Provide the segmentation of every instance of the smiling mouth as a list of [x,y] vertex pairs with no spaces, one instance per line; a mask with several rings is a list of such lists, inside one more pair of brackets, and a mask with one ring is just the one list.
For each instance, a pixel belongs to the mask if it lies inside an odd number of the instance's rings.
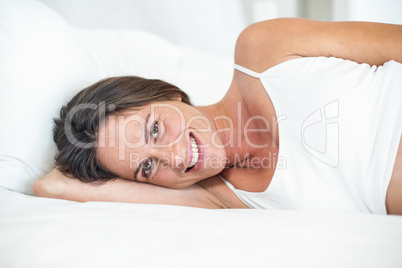
[[199,157],[199,148],[197,142],[193,136],[191,134],[190,136],[191,150],[192,156],[191,161],[186,170],[186,172],[190,170],[195,166],[198,161]]

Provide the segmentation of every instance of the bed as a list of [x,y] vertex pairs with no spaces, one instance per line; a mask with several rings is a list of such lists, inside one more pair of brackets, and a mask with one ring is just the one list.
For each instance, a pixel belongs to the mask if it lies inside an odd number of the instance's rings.
[[53,158],[56,152],[52,139],[52,118],[56,116],[61,105],[82,88],[104,77],[120,75],[133,75],[163,79],[177,85],[189,93],[195,104],[207,104],[219,100],[229,86],[233,70],[231,58],[176,44],[149,32],[136,30],[90,30],[71,26],[57,13],[42,3],[34,0],[0,0],[0,7],[0,258],[0,267],[269,267],[402,267],[402,217],[395,216],[330,213],[303,211],[237,210],[210,210],[176,206],[98,202],[81,203],[63,200],[33,197],[32,187],[35,180],[53,168]]

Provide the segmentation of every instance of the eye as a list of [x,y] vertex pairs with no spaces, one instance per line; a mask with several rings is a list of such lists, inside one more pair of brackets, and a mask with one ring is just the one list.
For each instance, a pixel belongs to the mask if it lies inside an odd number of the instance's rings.
[[150,133],[154,141],[156,142],[159,132],[159,126],[157,121],[156,120],[152,126]]
[[150,158],[146,160],[143,165],[142,172],[143,177],[148,178],[152,170],[152,161]]

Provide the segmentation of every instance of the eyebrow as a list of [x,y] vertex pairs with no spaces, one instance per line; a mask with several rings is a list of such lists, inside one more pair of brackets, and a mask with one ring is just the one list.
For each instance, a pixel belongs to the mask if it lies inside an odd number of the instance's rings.
[[[148,122],[151,114],[149,113],[146,118],[145,121],[144,135],[145,139],[145,144],[149,143],[148,142],[149,135],[148,126]],[[142,161],[137,168],[134,173],[134,181],[135,181],[139,180],[137,178],[139,172],[143,165],[144,161]]]
[[145,136],[145,142],[147,145],[149,137],[148,122],[151,114],[149,113],[146,118],[145,121],[144,136],[145,134],[144,138]]

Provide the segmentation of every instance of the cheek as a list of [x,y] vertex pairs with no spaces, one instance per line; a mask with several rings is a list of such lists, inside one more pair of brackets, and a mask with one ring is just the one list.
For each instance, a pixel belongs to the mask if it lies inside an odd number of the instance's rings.
[[161,166],[155,179],[152,183],[154,183],[161,186],[171,187],[179,184],[180,183],[180,179],[181,177],[170,168],[168,167],[163,167],[163,165],[162,163]]

